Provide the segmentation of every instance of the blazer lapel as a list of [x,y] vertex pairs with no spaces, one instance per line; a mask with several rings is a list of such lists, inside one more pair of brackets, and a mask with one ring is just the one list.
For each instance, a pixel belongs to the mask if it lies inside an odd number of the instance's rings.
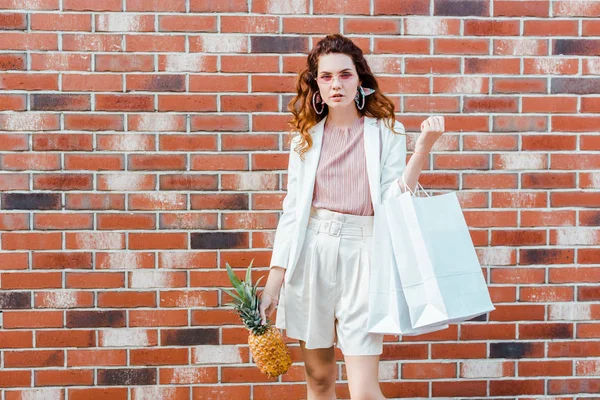
[[305,153],[303,173],[299,175],[300,181],[300,190],[298,194],[298,205],[297,210],[299,214],[298,219],[302,222],[304,215],[308,215],[312,201],[317,168],[321,151],[324,127],[327,116],[313,127],[311,134],[313,140],[313,144],[310,150]]
[[381,202],[380,185],[380,150],[379,129],[376,117],[374,118],[365,116],[364,133],[364,143],[366,159],[367,172],[369,184],[372,203],[376,204]]

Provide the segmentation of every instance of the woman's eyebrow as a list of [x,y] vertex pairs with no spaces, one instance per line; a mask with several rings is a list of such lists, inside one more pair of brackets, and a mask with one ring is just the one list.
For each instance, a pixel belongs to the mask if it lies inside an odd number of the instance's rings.
[[[349,68],[345,68],[345,69],[338,71],[340,72],[351,71],[351,69]],[[331,73],[328,71],[322,71],[319,73]]]

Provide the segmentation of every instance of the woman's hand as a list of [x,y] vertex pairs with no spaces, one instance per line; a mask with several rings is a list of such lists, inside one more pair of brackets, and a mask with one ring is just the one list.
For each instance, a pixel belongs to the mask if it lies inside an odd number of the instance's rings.
[[432,116],[423,121],[421,125],[421,133],[419,136],[415,145],[415,151],[429,153],[437,140],[441,137],[445,130],[444,117],[442,116]]
[[274,312],[276,308],[278,303],[278,299],[271,297],[272,296],[263,290],[260,300],[259,305],[259,310],[262,322],[261,322],[264,326],[268,317]]

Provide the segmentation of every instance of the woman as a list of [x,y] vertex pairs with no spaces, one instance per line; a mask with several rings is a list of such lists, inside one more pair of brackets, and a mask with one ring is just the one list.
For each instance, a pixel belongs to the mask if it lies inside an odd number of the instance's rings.
[[298,339],[305,363],[308,400],[335,399],[335,384],[337,372],[333,346],[336,342],[344,356],[352,399],[384,399],[379,387],[378,376],[379,357],[382,351],[383,335],[367,333],[368,287],[373,219],[373,205],[415,186],[421,171],[435,142],[443,133],[443,117],[431,117],[424,121],[410,161],[406,165],[406,138],[403,125],[395,120],[393,103],[379,91],[379,86],[360,50],[351,40],[337,34],[327,36],[316,45],[307,57],[307,65],[297,78],[297,94],[288,107],[292,114],[292,131],[298,133],[291,141],[288,173],[287,192],[275,237],[269,275],[261,299],[260,307],[263,324],[278,306],[276,327],[285,329],[288,337]]

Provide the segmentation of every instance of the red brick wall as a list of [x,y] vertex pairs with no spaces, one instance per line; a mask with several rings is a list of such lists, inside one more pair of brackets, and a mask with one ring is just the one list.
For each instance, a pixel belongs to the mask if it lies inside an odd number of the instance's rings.
[[[565,395],[564,399],[600,392],[600,292],[599,169],[600,89],[600,2],[559,1],[223,0],[0,0],[0,306],[3,310],[0,337],[0,399],[301,399],[304,393],[303,368],[298,362],[280,382],[265,380],[249,361],[246,334],[216,288],[229,284],[224,270],[225,262],[241,268],[253,259],[264,275],[285,189],[287,160],[286,110],[295,78],[309,48],[326,33],[342,32],[352,37],[365,52],[385,92],[397,103],[398,118],[412,134],[430,114],[445,114],[448,133],[436,146],[421,180],[429,189],[458,190],[497,308],[486,321],[468,322],[425,337],[388,337],[381,363],[382,388],[388,397],[507,398]],[[348,398],[345,373],[340,356],[339,396]],[[298,348],[292,343],[295,360],[300,361]]]

